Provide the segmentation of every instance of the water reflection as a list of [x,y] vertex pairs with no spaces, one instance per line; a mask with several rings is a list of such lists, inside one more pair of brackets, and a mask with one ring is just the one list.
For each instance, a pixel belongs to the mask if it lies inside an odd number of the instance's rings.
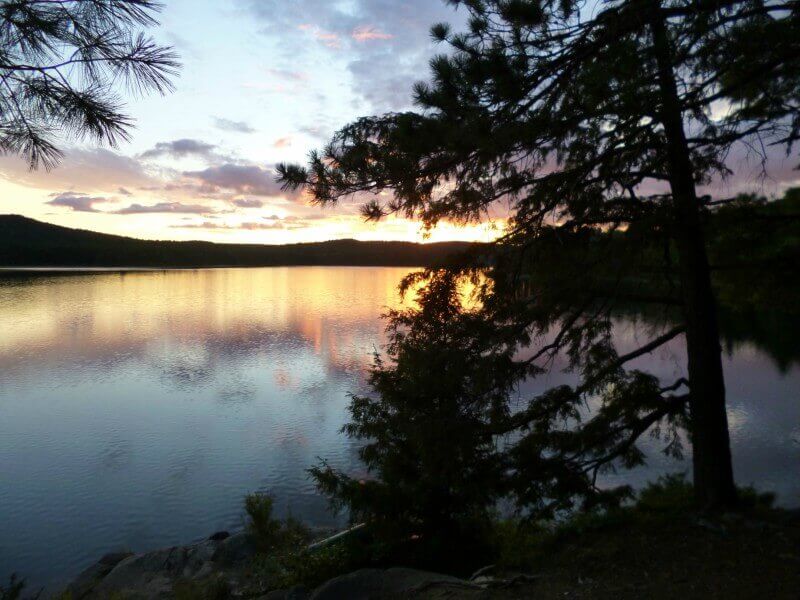
[[407,269],[291,269],[220,270],[0,278],[0,447],[0,574],[20,570],[35,582],[72,574],[99,555],[122,546],[138,549],[185,542],[212,531],[241,525],[241,496],[257,488],[275,491],[280,511],[290,510],[315,524],[330,524],[332,519],[306,477],[305,469],[323,455],[345,465],[355,465],[355,450],[338,434],[346,416],[347,393],[364,388],[364,372],[374,348],[384,342],[380,313],[399,304],[396,288]]
[[[728,414],[736,483],[776,492],[778,504],[789,507],[800,507],[800,448],[796,433],[800,425],[800,344],[788,335],[798,320],[784,315],[757,315],[723,314],[721,321]],[[681,435],[685,461],[677,461],[663,455],[664,441],[644,435],[639,442],[647,456],[647,466],[603,475],[599,479],[600,485],[615,486],[628,483],[637,488],[663,474],[682,472],[691,477],[691,447],[685,435]],[[612,322],[614,343],[620,355],[633,351],[674,326],[674,315],[631,307]],[[650,353],[628,363],[625,368],[643,370],[658,377],[663,384],[668,385],[687,375],[683,335]],[[556,385],[577,383],[576,374],[564,372],[568,362],[563,355],[554,360],[550,373],[523,385],[519,395],[520,403]],[[550,342],[551,336],[545,336],[531,351]]]
[[[0,276],[0,497],[0,576],[18,570],[38,584],[70,576],[105,552],[126,547],[136,550],[180,543],[241,524],[241,497],[254,489],[270,489],[277,497],[277,508],[319,525],[333,522],[304,472],[320,455],[345,468],[358,471],[354,446],[338,433],[346,418],[347,393],[364,389],[364,369],[385,338],[379,314],[400,302],[395,288],[407,269],[375,268],[273,268],[49,276]],[[800,505],[800,483],[795,476],[800,459],[800,372],[796,345],[762,348],[764,342],[788,339],[786,330],[775,332],[760,322],[751,335],[746,325],[728,328],[731,354],[726,360],[736,472],[740,481],[779,491],[782,503]],[[683,374],[679,342],[641,359],[641,365],[668,380]],[[617,338],[622,351],[634,345],[654,320],[628,314],[617,322]],[[638,481],[684,466],[662,458],[653,443],[649,469],[621,477]],[[521,397],[569,377],[556,371],[520,391]]]

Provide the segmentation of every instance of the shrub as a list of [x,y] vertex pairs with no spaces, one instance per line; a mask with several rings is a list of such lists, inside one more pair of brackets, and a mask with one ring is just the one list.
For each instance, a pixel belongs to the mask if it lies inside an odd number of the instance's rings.
[[283,554],[300,549],[310,540],[310,532],[302,523],[290,517],[282,520],[273,518],[274,499],[268,494],[254,493],[248,495],[245,499],[245,509],[249,518],[247,528],[253,536],[260,552]]

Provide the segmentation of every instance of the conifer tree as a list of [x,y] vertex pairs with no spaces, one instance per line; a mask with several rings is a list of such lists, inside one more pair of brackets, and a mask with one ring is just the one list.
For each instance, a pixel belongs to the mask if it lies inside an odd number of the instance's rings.
[[121,86],[137,94],[152,90],[162,94],[171,89],[171,77],[177,73],[178,60],[171,48],[160,45],[137,29],[156,25],[154,15],[161,7],[160,3],[149,0],[9,0],[0,3],[0,152],[18,154],[26,159],[33,170],[41,165],[49,169],[62,157],[58,140],[88,137],[114,146],[118,141],[127,139],[132,123],[115,88]]
[[[598,488],[596,474],[615,465],[634,466],[644,460],[636,441],[648,430],[665,434],[667,452],[680,452],[680,428],[687,427],[692,447],[695,494],[700,507],[721,508],[736,505],[716,307],[707,252],[706,220],[714,200],[697,193],[698,186],[731,174],[725,158],[737,145],[757,150],[774,145],[791,153],[800,133],[800,8],[796,0],[611,0],[595,3],[543,0],[469,0],[450,2],[465,7],[470,17],[467,32],[454,32],[445,24],[433,26],[432,35],[450,49],[431,61],[432,81],[415,86],[418,111],[363,118],[339,130],[323,153],[313,153],[308,166],[282,165],[279,174],[287,187],[304,187],[324,206],[351,194],[376,194],[364,204],[364,216],[374,220],[393,213],[421,219],[428,228],[443,220],[473,223],[501,209],[509,211],[508,231],[497,243],[482,308],[484,325],[472,332],[486,359],[516,350],[516,369],[507,369],[497,391],[508,391],[525,378],[540,375],[558,354],[566,355],[581,381],[528,399],[491,430],[512,440],[501,452],[509,485],[521,506],[548,511],[569,507],[577,497],[589,503],[614,499],[616,493]],[[679,309],[676,325],[662,328],[636,350],[620,355],[612,343],[614,313],[630,300]],[[688,377],[666,382],[627,366],[635,359],[677,338],[685,343]],[[363,411],[354,414],[357,422],[371,417]],[[398,372],[399,363],[382,367]]]

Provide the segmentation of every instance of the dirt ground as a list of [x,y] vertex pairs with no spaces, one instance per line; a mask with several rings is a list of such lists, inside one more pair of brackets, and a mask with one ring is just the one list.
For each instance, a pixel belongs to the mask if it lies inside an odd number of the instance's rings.
[[637,523],[625,528],[582,532],[579,538],[560,544],[548,555],[537,560],[529,572],[537,578],[518,585],[489,591],[480,597],[501,600],[514,598],[559,599],[710,599],[717,598],[731,600],[759,598],[800,600],[800,515],[775,512],[767,518],[742,518],[707,521]]

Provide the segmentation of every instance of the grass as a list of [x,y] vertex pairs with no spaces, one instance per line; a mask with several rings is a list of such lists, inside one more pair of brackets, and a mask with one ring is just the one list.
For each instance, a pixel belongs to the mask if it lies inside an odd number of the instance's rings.
[[249,575],[251,587],[263,591],[286,588],[301,585],[312,588],[331,578],[361,566],[364,561],[356,557],[360,552],[353,543],[347,540],[310,551],[307,548],[313,537],[309,529],[293,518],[277,519],[273,516],[274,499],[266,494],[249,494],[245,500],[245,509],[248,517],[247,528],[254,537],[259,553],[253,562]]

